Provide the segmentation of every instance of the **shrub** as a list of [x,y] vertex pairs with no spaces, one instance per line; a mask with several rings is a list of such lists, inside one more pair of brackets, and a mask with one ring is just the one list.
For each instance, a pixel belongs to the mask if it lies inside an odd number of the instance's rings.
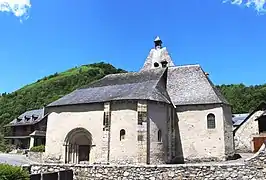
[[30,149],[31,152],[44,152],[45,150],[45,146],[43,145],[39,145],[41,146],[35,146]]
[[0,164],[0,180],[29,180],[29,175],[27,171],[21,169],[21,167],[17,166],[13,166],[6,164]]

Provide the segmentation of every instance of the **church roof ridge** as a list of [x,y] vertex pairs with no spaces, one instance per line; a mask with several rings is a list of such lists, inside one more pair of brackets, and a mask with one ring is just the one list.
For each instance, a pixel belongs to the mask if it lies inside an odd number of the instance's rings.
[[197,63],[198,64],[184,64],[172,66],[169,66],[172,68],[177,67],[175,68],[181,67],[179,68],[186,67],[201,67],[201,65]]

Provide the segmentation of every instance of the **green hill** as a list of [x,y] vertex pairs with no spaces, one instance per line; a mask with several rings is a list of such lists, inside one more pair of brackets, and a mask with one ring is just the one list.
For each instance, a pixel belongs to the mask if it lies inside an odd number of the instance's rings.
[[[124,70],[115,68],[112,65],[101,62],[102,63],[96,63],[73,68],[64,72],[54,74],[39,80],[16,91],[8,94],[4,93],[0,96],[0,151],[3,140],[3,125],[8,123],[19,115],[27,110],[38,108],[41,108],[46,105],[71,92],[76,89],[89,84],[91,82],[101,78],[106,75],[109,74],[125,72]],[[266,85],[250,86],[246,86],[242,84],[237,84],[235,85],[225,85],[217,86],[225,96],[232,106],[234,113],[239,113],[248,112],[256,107],[261,101],[266,100]]]
[[29,110],[37,108],[41,108],[46,105],[71,92],[76,89],[88,84],[91,82],[101,78],[108,74],[127,72],[123,70],[115,68],[111,65],[102,62],[100,63],[91,64],[73,68],[61,73],[56,73],[54,74],[39,80],[16,91],[8,94],[4,93],[0,96],[0,151],[1,149],[1,144],[3,137],[3,125],[8,123],[19,115],[27,110]]
[[241,113],[250,112],[256,108],[261,102],[266,101],[266,84],[261,85],[247,86],[243,85],[245,84],[233,84],[229,85],[221,85],[217,86],[225,97],[229,102],[232,106],[232,112],[235,113]]

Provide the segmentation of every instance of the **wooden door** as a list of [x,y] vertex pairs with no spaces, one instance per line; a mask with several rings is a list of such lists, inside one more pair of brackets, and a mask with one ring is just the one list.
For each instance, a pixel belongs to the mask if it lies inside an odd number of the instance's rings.
[[79,161],[89,161],[90,147],[89,145],[80,145],[79,148]]
[[254,151],[254,153],[258,151],[261,147],[264,142],[265,140],[266,142],[266,137],[253,137],[254,149],[253,153]]

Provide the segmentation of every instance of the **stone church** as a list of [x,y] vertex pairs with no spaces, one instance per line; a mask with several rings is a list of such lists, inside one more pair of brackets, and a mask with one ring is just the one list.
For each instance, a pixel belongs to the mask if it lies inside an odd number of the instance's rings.
[[154,42],[154,46],[151,50],[143,66],[139,72],[134,72],[108,75],[101,79],[90,84],[86,87],[73,92],[48,105],[45,109],[45,114],[48,114],[46,138],[46,147],[45,156],[47,162],[82,163],[96,164],[100,163],[121,164],[160,164],[199,160],[205,161],[214,160],[223,160],[234,154],[234,149],[231,108],[228,102],[216,88],[199,65],[175,66],[166,48],[162,46],[162,41],[157,37]]

